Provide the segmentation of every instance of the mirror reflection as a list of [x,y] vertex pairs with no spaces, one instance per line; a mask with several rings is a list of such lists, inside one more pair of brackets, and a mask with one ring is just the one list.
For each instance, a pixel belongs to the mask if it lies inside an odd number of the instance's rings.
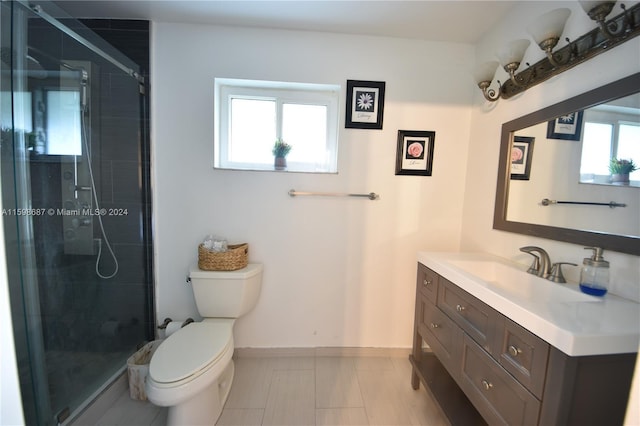
[[580,168],[580,182],[586,183],[620,185],[626,185],[640,187],[640,170],[638,166],[640,159],[640,92],[626,97],[590,108],[584,111],[584,124]]
[[640,255],[640,172],[637,168],[640,161],[640,73],[504,124],[503,129],[494,228],[580,244],[597,244],[607,249]]
[[[615,161],[622,166],[637,164],[636,159],[640,161],[640,92],[627,97],[580,111],[564,115],[548,122],[543,122],[514,132],[511,154],[512,167],[507,220],[620,234],[640,236],[640,190],[632,187],[640,187],[640,170],[626,172],[626,179],[617,179],[616,173],[610,172],[610,164]],[[612,202],[626,206],[610,207]]]

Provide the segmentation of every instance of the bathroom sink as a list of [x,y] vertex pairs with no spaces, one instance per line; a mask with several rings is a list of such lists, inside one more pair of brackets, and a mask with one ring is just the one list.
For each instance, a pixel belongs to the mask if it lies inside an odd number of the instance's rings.
[[481,281],[492,291],[510,299],[518,299],[525,302],[544,303],[585,302],[597,302],[603,299],[582,293],[575,284],[560,284],[538,277],[518,268],[517,266],[495,260],[466,260],[456,259],[448,262],[454,267],[471,276],[477,281]]

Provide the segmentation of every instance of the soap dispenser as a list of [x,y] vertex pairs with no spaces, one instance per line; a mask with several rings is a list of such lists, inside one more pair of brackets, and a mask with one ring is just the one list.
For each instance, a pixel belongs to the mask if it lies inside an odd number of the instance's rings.
[[604,296],[608,290],[609,280],[609,262],[602,257],[603,249],[599,247],[584,247],[593,251],[591,258],[584,258],[583,264],[580,277],[580,289],[585,293],[596,296]]

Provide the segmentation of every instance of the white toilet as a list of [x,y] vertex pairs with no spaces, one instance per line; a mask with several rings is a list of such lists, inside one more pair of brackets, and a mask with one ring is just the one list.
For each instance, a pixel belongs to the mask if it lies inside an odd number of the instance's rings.
[[198,311],[203,318],[201,322],[192,323],[180,329],[162,342],[152,357],[145,386],[148,399],[155,405],[169,407],[167,425],[214,425],[220,415],[230,390],[234,374],[234,364],[232,358],[234,349],[233,330],[235,319],[241,317],[255,306],[260,292],[262,276],[262,264],[250,264],[245,268],[234,271],[203,271],[195,267],[190,270],[190,278]]

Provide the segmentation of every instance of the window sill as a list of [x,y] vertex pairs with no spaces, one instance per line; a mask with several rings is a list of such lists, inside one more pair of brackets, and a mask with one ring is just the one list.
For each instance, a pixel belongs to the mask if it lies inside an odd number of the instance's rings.
[[336,175],[339,173],[336,171],[319,171],[307,170],[301,169],[289,168],[282,170],[277,170],[274,168],[263,168],[247,167],[229,166],[225,167],[217,166],[213,166],[214,170],[246,171],[257,172],[289,173],[319,174],[324,175]]

